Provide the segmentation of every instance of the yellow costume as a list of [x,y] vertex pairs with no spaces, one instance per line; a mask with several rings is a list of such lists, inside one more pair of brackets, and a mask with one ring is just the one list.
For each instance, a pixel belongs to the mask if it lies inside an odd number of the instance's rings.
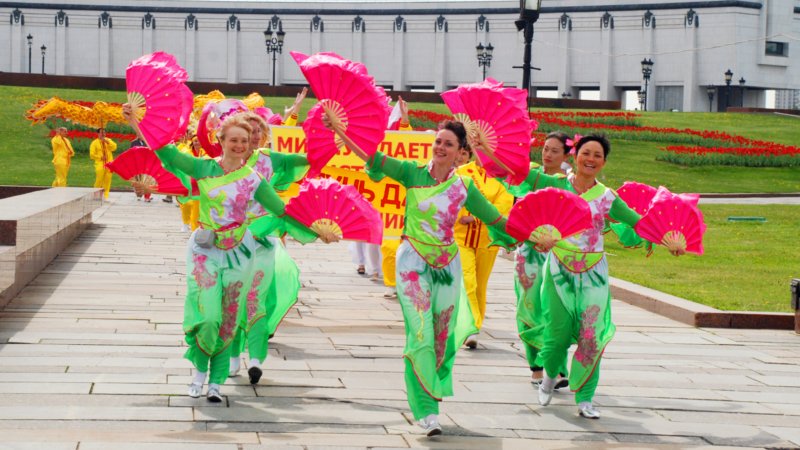
[[[180,206],[181,215],[183,224],[189,227],[191,231],[193,231],[198,228],[199,212],[199,202],[196,198],[192,197],[190,192],[190,195],[186,197],[175,197]],[[193,151],[191,144],[187,142],[182,142],[177,145],[180,152],[197,157],[208,157],[201,147],[198,152]]]
[[[498,251],[497,247],[488,248],[490,241],[486,225],[476,218],[470,224],[461,224],[461,217],[470,216],[469,212],[462,208],[455,225],[455,239],[458,244],[461,257],[465,289],[469,298],[476,328],[480,329],[485,316],[486,306],[486,293],[487,285]],[[457,168],[457,173],[471,178],[478,189],[497,209],[502,215],[507,215],[513,205],[513,197],[500,182],[486,175],[485,170],[473,161]]]
[[[402,241],[399,237],[387,237],[382,240],[381,249],[383,278],[385,287],[396,287],[396,276],[395,272],[396,266],[396,253]],[[399,125],[398,131],[413,131],[413,128],[409,122],[401,121]]]
[[104,188],[104,198],[108,199],[111,184],[112,172],[105,167],[105,164],[113,160],[113,152],[117,149],[117,144],[110,139],[106,138],[102,139],[98,138],[93,140],[90,146],[90,157],[94,162],[96,177],[94,184],[95,188]]
[[67,180],[68,172],[70,167],[71,157],[74,156],[74,151],[70,142],[67,138],[56,134],[51,141],[53,154],[53,158],[52,162],[55,169],[55,179],[52,184],[52,187],[65,187],[67,184]]

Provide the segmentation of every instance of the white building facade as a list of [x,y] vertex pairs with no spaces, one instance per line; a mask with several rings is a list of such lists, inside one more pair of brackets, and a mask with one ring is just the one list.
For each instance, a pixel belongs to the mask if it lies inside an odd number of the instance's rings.
[[[332,51],[365,64],[378,84],[394,90],[432,89],[438,91],[482,79],[482,69],[477,65],[476,46],[491,44],[495,50],[486,74],[515,87],[520,85],[523,48],[523,37],[513,24],[519,13],[518,1],[246,1],[206,1],[144,0],[125,3],[93,0],[74,0],[62,2],[0,1],[0,16],[9,18],[0,23],[0,71],[100,77],[123,77],[128,62],[143,54],[158,50],[173,53],[190,74],[190,80],[225,83],[254,82],[271,84],[274,69],[277,85],[304,85],[304,78],[287,51],[313,52]],[[532,88],[579,99],[585,91],[598,91],[601,100],[621,100],[627,91],[639,91],[644,86],[640,61],[646,57],[655,63],[648,85],[647,110],[709,111],[728,106],[764,107],[766,90],[800,90],[800,0],[706,1],[669,2],[654,0],[543,0],[541,16],[535,25],[533,54]],[[285,31],[285,42],[273,68],[271,55],[267,55],[263,32],[269,27]],[[734,74],[730,87],[725,84],[724,74],[729,68]]]

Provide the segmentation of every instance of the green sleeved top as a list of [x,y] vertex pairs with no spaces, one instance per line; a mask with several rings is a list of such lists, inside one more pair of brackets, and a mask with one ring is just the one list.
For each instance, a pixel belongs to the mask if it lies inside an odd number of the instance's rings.
[[506,219],[498,211],[480,192],[469,177],[459,176],[453,170],[446,180],[439,182],[430,175],[430,164],[422,166],[410,161],[403,161],[388,156],[379,151],[366,163],[368,175],[377,182],[387,176],[397,181],[406,188],[406,203],[403,236],[429,265],[435,268],[446,267],[458,253],[458,247],[454,237],[454,225],[461,207],[466,207],[469,212],[488,226],[492,245],[499,245],[509,248],[515,244],[515,240],[505,232]]

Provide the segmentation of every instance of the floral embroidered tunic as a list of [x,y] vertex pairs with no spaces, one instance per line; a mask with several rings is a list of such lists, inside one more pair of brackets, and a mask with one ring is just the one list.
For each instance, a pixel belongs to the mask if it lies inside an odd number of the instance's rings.
[[368,172],[371,178],[378,181],[387,175],[399,182],[407,189],[403,239],[407,240],[428,265],[437,269],[447,266],[457,254],[458,248],[454,233],[454,226],[460,210],[463,206],[489,227],[489,233],[495,245],[507,245],[515,241],[505,233],[505,219],[492,204],[487,201],[469,177],[459,176],[452,171],[446,180],[439,182],[430,174],[431,163],[424,167],[409,161],[403,161],[389,157],[381,152],[377,152],[367,164]]
[[[248,160],[246,165],[250,167],[272,185],[276,191],[282,191],[288,189],[289,185],[302,179],[308,171],[309,167],[308,161],[305,155],[287,154],[277,152],[273,152],[268,148],[260,148],[255,150]],[[268,213],[259,203],[255,202],[250,212],[254,217],[259,217]]]

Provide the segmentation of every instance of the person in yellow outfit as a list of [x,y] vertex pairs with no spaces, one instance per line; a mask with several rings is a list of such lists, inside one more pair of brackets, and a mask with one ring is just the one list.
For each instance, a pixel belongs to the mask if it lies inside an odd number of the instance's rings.
[[65,187],[67,184],[67,178],[71,161],[71,157],[75,154],[71,143],[67,137],[67,129],[63,127],[56,128],[56,134],[51,140],[53,154],[53,158],[52,162],[55,169],[55,178],[51,187]]
[[[398,237],[384,237],[381,244],[382,269],[384,284],[387,289],[383,296],[387,298],[393,298],[397,296],[396,291],[396,276],[395,272],[396,262],[396,254],[402,240]],[[410,124],[408,113],[408,105],[402,98],[398,96],[397,104],[401,114],[398,129],[400,131],[413,131],[413,127]]]
[[93,187],[104,189],[104,198],[108,200],[112,176],[112,172],[104,166],[109,162],[113,161],[113,152],[117,149],[117,144],[112,140],[106,137],[105,130],[101,127],[98,131],[98,136],[90,145],[90,157],[94,162],[96,178]]
[[[196,196],[192,196],[190,192],[188,197],[175,196],[180,208],[182,219],[182,226],[181,231],[186,232],[192,232],[198,228],[199,212],[199,201]],[[189,139],[177,145],[178,149],[183,153],[189,154],[195,157],[202,158],[207,156],[193,130],[187,132]]]
[[[486,293],[489,277],[493,268],[498,251],[498,247],[489,247],[490,241],[486,225],[462,207],[455,225],[455,237],[461,256],[465,288],[471,307],[476,328],[480,331],[485,316],[486,308]],[[502,215],[507,216],[513,204],[513,197],[499,181],[487,175],[483,168],[472,160],[472,150],[468,148],[463,150],[456,162],[457,167],[456,172],[460,175],[470,177],[480,191],[497,209]],[[473,334],[466,338],[465,345],[472,349],[476,348],[478,343],[478,334]]]

